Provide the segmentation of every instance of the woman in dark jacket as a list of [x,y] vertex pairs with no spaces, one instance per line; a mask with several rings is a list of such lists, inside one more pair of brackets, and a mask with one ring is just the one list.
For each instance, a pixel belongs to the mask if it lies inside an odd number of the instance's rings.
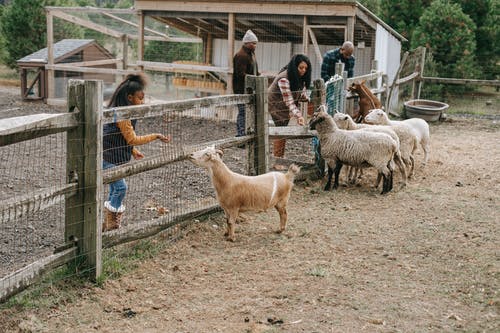
[[[298,107],[299,101],[308,101],[307,90],[311,82],[311,64],[309,59],[306,55],[298,54],[292,57],[290,61],[278,74],[268,89],[268,109],[274,122],[275,126],[287,126],[291,117],[297,118],[297,124],[303,126],[305,121]],[[286,141],[285,139],[276,139],[273,143],[273,156],[281,158],[284,156]],[[284,166],[275,163],[274,169],[280,170],[284,169]]]

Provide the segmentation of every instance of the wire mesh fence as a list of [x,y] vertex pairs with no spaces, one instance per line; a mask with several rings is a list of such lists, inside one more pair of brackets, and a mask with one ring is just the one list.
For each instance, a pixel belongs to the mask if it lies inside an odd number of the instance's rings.
[[[34,196],[47,188],[63,185],[65,181],[65,133],[61,133],[22,142],[7,146],[0,147],[0,201],[5,205],[18,201],[26,200],[27,196]],[[53,252],[54,248],[64,243],[64,197],[60,196],[48,202],[43,202],[27,206],[22,210],[6,210],[2,211],[0,227],[2,236],[2,241],[0,245],[0,273],[1,277]],[[43,208],[39,212],[37,208]]]

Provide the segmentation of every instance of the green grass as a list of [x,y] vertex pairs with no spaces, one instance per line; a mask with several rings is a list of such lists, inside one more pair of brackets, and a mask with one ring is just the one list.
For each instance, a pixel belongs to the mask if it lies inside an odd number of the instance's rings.
[[48,308],[53,307],[59,304],[65,304],[73,302],[84,294],[90,292],[90,289],[96,285],[102,288],[107,280],[116,279],[125,274],[134,270],[146,259],[152,258],[160,252],[168,243],[154,238],[139,241],[114,247],[103,251],[103,271],[101,275],[94,284],[88,280],[87,272],[81,270],[81,262],[74,262],[63,266],[51,272],[44,275],[41,280],[18,294],[10,298],[4,303],[0,305],[0,311],[13,308],[21,309],[36,308]]
[[325,268],[321,266],[318,266],[314,267],[307,272],[307,274],[312,276],[319,277],[325,277],[327,276],[327,272],[326,268]]
[[8,68],[8,67],[2,64],[0,64],[0,80],[19,80],[19,74],[16,70]]

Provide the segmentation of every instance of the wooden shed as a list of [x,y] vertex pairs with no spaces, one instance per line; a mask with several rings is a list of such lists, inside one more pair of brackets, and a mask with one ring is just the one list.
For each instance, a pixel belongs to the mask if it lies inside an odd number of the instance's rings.
[[[221,73],[225,72],[230,76],[232,72],[232,57],[241,44],[241,38],[249,28],[259,37],[259,45],[256,52],[259,68],[264,72],[275,73],[286,64],[294,53],[304,53],[310,57],[313,67],[313,78],[319,78],[322,56],[326,51],[339,46],[346,40],[351,40],[355,45],[356,64],[355,69],[355,76],[369,73],[372,68],[372,61],[377,59],[378,69],[388,74],[389,82],[394,78],[400,62],[401,42],[406,40],[402,36],[363,6],[356,1],[312,0],[259,0],[255,1],[227,0],[216,1],[200,0],[165,0],[161,1],[135,0],[135,9],[142,19],[149,17],[186,32],[203,40],[204,62],[218,68]],[[143,44],[139,43],[139,63],[146,68],[152,64],[143,60]],[[232,83],[229,78],[226,83]]]
[[[106,60],[113,59],[113,55],[100,45],[94,39],[63,39],[53,45],[54,59],[54,63],[59,64],[66,64],[74,66],[85,66],[85,62],[92,62],[95,67],[116,69],[116,63],[107,63]],[[21,94],[24,100],[35,99],[40,99],[47,100],[48,94],[47,71],[45,67],[48,62],[48,54],[47,47],[22,58],[17,61],[21,79]],[[74,72],[69,68],[66,70],[57,70],[54,74],[54,90],[56,99],[66,95],[66,83],[70,78],[93,79],[99,79],[105,82],[114,82],[114,75],[110,74],[88,73]],[[103,60],[103,65],[95,65],[96,61],[100,61]]]

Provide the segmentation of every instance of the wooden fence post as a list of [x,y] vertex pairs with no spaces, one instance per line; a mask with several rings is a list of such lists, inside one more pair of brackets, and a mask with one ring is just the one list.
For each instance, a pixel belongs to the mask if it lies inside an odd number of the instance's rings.
[[422,53],[419,66],[418,69],[419,73],[418,80],[418,87],[417,92],[416,99],[419,99],[421,94],[423,82],[422,78],[424,75],[425,58],[426,54],[426,49],[425,47],[421,47],[422,49]]
[[102,107],[103,103],[102,88],[102,81],[92,80],[93,81],[70,80],[68,87],[68,106],[69,112],[79,111],[78,115],[79,125],[75,130],[68,131],[67,138],[67,172],[68,182],[78,182],[78,194],[65,200],[65,242],[76,242],[79,255],[83,259],[85,268],[92,280],[96,279],[101,275],[102,267],[101,256],[102,244],[100,223],[102,212]]
[[326,91],[325,82],[321,79],[317,79],[313,81],[313,88],[311,92],[311,102],[313,105],[314,110],[316,111],[319,106],[327,104],[326,103]]
[[269,135],[268,122],[268,97],[267,92],[268,82],[268,78],[263,76],[257,76],[247,75],[245,79],[246,88],[247,92],[250,89],[254,95],[255,111],[255,127],[254,160],[248,162],[253,164],[253,169],[257,175],[268,172],[269,168],[269,140],[268,133]]

